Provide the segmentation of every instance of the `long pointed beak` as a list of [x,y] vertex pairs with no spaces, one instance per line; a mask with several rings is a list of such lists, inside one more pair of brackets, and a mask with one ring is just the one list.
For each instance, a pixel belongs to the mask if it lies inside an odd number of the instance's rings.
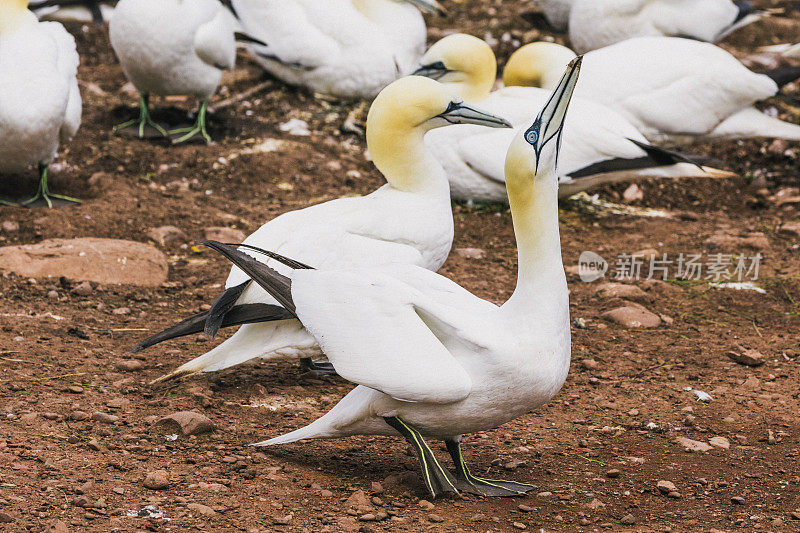
[[560,145],[560,139],[568,108],[578,80],[583,56],[578,56],[570,62],[565,73],[553,92],[545,106],[540,113],[532,129],[538,125],[538,130],[535,141],[531,143],[540,151],[549,142],[555,138]]
[[441,6],[437,0],[405,0],[414,5],[422,11],[428,13],[434,13],[444,17],[447,13],[443,6]]
[[495,128],[513,128],[512,124],[503,118],[486,112],[462,102],[452,102],[446,111],[437,116],[452,124],[472,124]]
[[446,67],[442,61],[430,64],[421,66],[414,71],[412,75],[422,76],[430,78],[437,81],[451,71]]

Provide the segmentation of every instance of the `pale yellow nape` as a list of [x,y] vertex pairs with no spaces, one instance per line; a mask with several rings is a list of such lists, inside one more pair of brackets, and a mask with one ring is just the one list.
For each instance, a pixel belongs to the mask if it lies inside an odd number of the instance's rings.
[[417,76],[408,76],[394,82],[381,91],[374,101],[368,113],[366,133],[368,150],[375,165],[381,172],[392,187],[407,191],[417,190],[430,184],[431,178],[425,174],[430,167],[430,157],[424,145],[424,135],[430,128],[429,121],[446,110],[455,97],[444,85],[428,78]]
[[441,80],[459,96],[470,103],[486,98],[490,94],[497,77],[497,64],[495,55],[490,46],[483,40],[467,34],[459,33],[444,37],[433,45],[426,53],[420,61],[423,66],[441,61],[448,70],[452,71],[446,78]]
[[28,13],[29,0],[0,0],[0,33],[6,30],[14,29],[24,14]]
[[505,163],[505,178],[510,204],[519,207],[528,205],[533,198],[532,191],[536,175],[536,156],[534,148],[524,139],[524,129],[514,137],[507,151]]
[[566,67],[577,55],[571,50],[557,43],[537,42],[523,46],[511,55],[503,73],[503,82],[505,86],[539,87],[547,89],[553,89],[557,86]]

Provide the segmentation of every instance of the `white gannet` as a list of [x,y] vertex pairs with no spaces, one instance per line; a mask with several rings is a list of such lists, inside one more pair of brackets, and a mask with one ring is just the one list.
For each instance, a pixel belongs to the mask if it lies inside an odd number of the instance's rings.
[[538,3],[543,12],[548,23],[555,29],[562,32],[567,30],[569,21],[570,13],[575,0],[538,0]]
[[206,129],[206,117],[208,102],[218,87],[223,70],[234,68],[236,51],[236,32],[239,27],[232,13],[218,0],[119,0],[109,27],[111,43],[126,75],[140,93],[140,117],[123,124],[114,129],[133,133],[142,138],[150,127],[157,133],[166,136],[167,132],[149,116],[148,104],[150,95],[192,95],[201,100],[194,127],[168,132],[177,136],[173,142],[184,142],[199,135],[207,142],[212,141]]
[[583,53],[635,37],[654,36],[684,37],[700,41],[717,42],[737,29],[761,18],[762,14],[757,12],[749,1],[737,0],[575,0],[570,13],[569,24],[570,41],[577,52]]
[[27,9],[28,0],[4,0],[0,5],[0,173],[14,173],[24,171],[33,165],[38,165],[40,174],[39,187],[36,195],[22,204],[27,205],[41,198],[52,208],[52,198],[79,203],[76,199],[49,193],[47,180],[48,166],[56,157],[59,144],[72,138],[80,127],[82,112],[82,103],[76,75],[79,61],[74,39],[58,22],[39,22],[33,13]]
[[102,23],[110,20],[113,14],[113,6],[117,0],[31,0],[30,9],[41,19],[65,21],[90,22]]
[[[582,83],[575,95],[606,105],[619,112],[651,140],[694,138],[733,138],[766,137],[800,140],[800,126],[767,116],[754,107],[755,103],[776,95],[782,86],[800,77],[800,67],[787,67],[761,74],[753,73],[726,51],[712,44],[671,37],[645,37],[628,40],[587,53],[584,57]],[[512,54],[504,72],[505,85],[552,87],[552,77],[557,65],[576,55],[571,50],[556,44],[539,42],[524,46]]]
[[316,92],[337,97],[356,98],[372,98],[388,84],[400,77],[409,74],[425,49],[426,37],[426,25],[418,8],[428,11],[441,10],[436,0],[233,0],[233,5],[243,27],[250,35],[265,42],[268,46],[250,45],[250,53],[268,72],[291,85],[304,86]]
[[[424,145],[424,134],[431,129],[450,124],[466,123],[494,127],[511,127],[502,119],[482,112],[465,104],[439,83],[423,77],[407,77],[394,82],[381,92],[371,107],[367,121],[367,145],[375,165],[389,183],[365,197],[338,199],[281,215],[267,223],[245,240],[244,244],[272,250],[284,255],[291,255],[307,265],[331,268],[396,263],[409,264],[436,271],[444,263],[453,241],[453,222],[448,183],[443,170]],[[317,343],[296,320],[245,324],[230,338],[209,352],[181,366],[167,378],[190,373],[220,370],[254,359],[301,358],[305,360],[320,353]],[[191,318],[140,343],[136,351],[170,338],[205,331],[212,336],[222,326],[287,318],[282,307],[238,268],[233,268],[226,283],[226,289],[209,312]]]
[[[560,390],[568,374],[571,350],[568,290],[563,267],[559,232],[556,164],[565,114],[578,76],[580,59],[572,61],[563,79],[531,126],[520,131],[508,150],[505,172],[518,250],[518,278],[515,292],[501,307],[481,299],[438,274],[411,265],[384,265],[379,267],[329,270],[293,270],[284,276],[234,248],[209,242],[285,305],[315,337],[341,377],[359,385],[322,417],[301,429],[263,442],[259,445],[277,445],[308,439],[367,435],[404,436],[418,454],[426,487],[433,497],[445,493],[469,492],[486,496],[516,496],[532,490],[534,486],[516,482],[482,479],[470,473],[459,445],[463,434],[492,429],[543,405]],[[439,463],[424,438],[444,439],[456,468],[455,477]]]
[[[648,177],[729,177],[728,173],[691,164],[684,156],[649,145],[643,135],[621,115],[604,106],[585,99],[574,98],[564,129],[565,141],[559,162],[560,187],[559,196],[565,197],[601,184]],[[442,39],[432,46],[423,57],[417,73],[437,79],[467,101],[507,119],[518,129],[529,125],[534,113],[544,105],[551,93],[547,90],[525,87],[512,87],[490,92],[496,80],[497,61],[489,45],[482,40],[465,34],[453,34]],[[453,198],[470,201],[508,202],[503,170],[505,155],[516,134],[515,130],[490,130],[467,125],[455,125],[432,131],[426,135],[426,144],[447,171]],[[562,72],[568,61],[564,61],[558,68]]]

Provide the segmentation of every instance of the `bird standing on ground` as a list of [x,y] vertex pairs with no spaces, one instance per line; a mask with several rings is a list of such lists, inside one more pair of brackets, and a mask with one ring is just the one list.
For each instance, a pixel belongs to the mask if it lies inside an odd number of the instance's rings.
[[[308,439],[369,435],[404,436],[418,454],[426,487],[432,496],[462,491],[487,496],[518,496],[535,488],[519,482],[482,479],[472,474],[464,461],[460,445],[463,434],[493,429],[546,403],[560,390],[566,378],[571,358],[568,290],[562,262],[558,215],[558,179],[555,171],[564,120],[580,69],[580,59],[575,59],[532,126],[519,132],[506,155],[506,179],[518,249],[519,270],[516,290],[502,307],[481,299],[438,274],[408,264],[346,270],[292,270],[285,277],[230,246],[208,243],[243,269],[257,283],[285,302],[285,309],[296,315],[325,351],[340,376],[359,385],[326,414],[305,427],[259,444],[276,445]],[[440,464],[424,438],[444,439],[456,468],[455,477]]]
[[[245,244],[292,256],[306,265],[331,268],[399,263],[412,265],[436,271],[444,263],[453,241],[453,222],[448,182],[443,170],[424,146],[424,135],[429,130],[450,124],[465,123],[493,127],[511,127],[503,119],[482,112],[465,104],[439,83],[423,77],[408,77],[395,82],[382,91],[371,107],[367,121],[367,144],[373,162],[389,183],[365,197],[342,198],[284,214],[268,222],[245,240]],[[321,354],[316,340],[273,298],[238,268],[233,268],[226,283],[226,289],[208,313],[201,314],[140,343],[134,350],[142,349],[167,339],[203,331],[213,336],[221,326],[245,324],[230,338],[209,352],[181,366],[165,379],[193,373],[220,370],[257,358],[274,359],[310,358]]]
[[141,137],[155,135],[167,136],[168,132],[151,118],[148,107],[150,95],[192,95],[201,101],[194,126],[169,132],[176,137],[173,142],[182,143],[198,136],[211,143],[206,124],[208,102],[220,83],[222,71],[234,68],[236,51],[235,33],[238,28],[234,15],[217,0],[119,0],[109,30],[111,43],[126,75],[140,93],[140,117],[118,126],[114,129]]
[[[753,73],[726,51],[712,44],[670,37],[643,37],[625,41],[587,53],[584,57],[582,81],[576,95],[605,105],[622,114],[648,138],[654,141],[667,140],[764,137],[800,140],[800,126],[767,116],[753,105],[776,95],[782,86],[800,77],[800,67],[787,67],[761,74]],[[557,67],[575,56],[574,52],[558,44],[539,42],[524,46],[515,52],[508,61],[503,78],[505,86],[535,86],[551,88]]]
[[684,37],[700,41],[717,42],[734,31],[761,18],[762,14],[757,12],[749,1],[738,0],[574,0],[569,17],[569,35],[573,48],[581,54],[635,37],[654,36]]
[[0,5],[0,172],[15,173],[24,171],[33,165],[38,165],[40,174],[39,189],[35,196],[23,202],[26,206],[41,198],[51,208],[53,198],[79,203],[76,199],[50,193],[47,180],[48,166],[56,157],[59,144],[71,140],[81,124],[82,104],[76,75],[79,60],[73,37],[57,22],[39,22],[33,13],[27,9],[27,0],[4,0]]
[[233,0],[233,5],[245,30],[251,35],[265,42],[269,46],[250,45],[252,57],[268,72],[291,85],[304,86],[316,92],[337,97],[370,99],[391,82],[411,72],[416,62],[425,50],[426,36],[426,25],[418,8],[427,11],[442,10],[435,0],[271,0]]
[[[603,105],[584,99],[574,98],[565,125],[565,141],[559,162],[560,197],[566,197],[602,184],[652,177],[731,177],[730,173],[695,165],[682,155],[649,145],[644,136],[622,116]],[[490,47],[483,40],[464,34],[452,34],[435,43],[423,57],[417,73],[437,79],[466,100],[506,118],[518,129],[528,127],[532,118],[532,111],[541,108],[551,95],[548,90],[525,87],[505,88],[490,92],[496,80],[496,59]],[[426,135],[426,144],[447,171],[453,198],[464,200],[507,202],[504,169],[505,155],[517,132],[513,130],[488,130],[466,125],[458,125],[432,131]],[[565,61],[559,67],[561,71],[569,61]]]

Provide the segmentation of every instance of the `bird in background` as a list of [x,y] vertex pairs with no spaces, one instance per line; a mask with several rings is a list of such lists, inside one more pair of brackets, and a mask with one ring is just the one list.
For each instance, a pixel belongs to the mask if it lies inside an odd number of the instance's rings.
[[[435,78],[466,100],[506,118],[515,126],[515,130],[489,130],[466,125],[456,125],[429,132],[426,136],[426,144],[447,171],[453,198],[470,201],[507,202],[504,167],[506,152],[519,130],[528,127],[536,110],[541,108],[550,97],[550,90],[526,87],[505,87],[492,92],[497,77],[497,62],[491,47],[483,40],[464,34],[453,34],[442,39],[432,46],[420,61],[421,65],[415,73]],[[730,177],[736,174],[699,165],[701,158],[693,155],[681,154],[650,145],[644,136],[622,116],[604,105],[576,97],[572,99],[569,116],[566,120],[558,170],[560,183],[559,197],[567,197],[603,184],[652,177]],[[563,72],[566,62],[557,67]]]
[[[348,269],[295,269],[283,275],[232,247],[213,242],[207,243],[245,271],[251,278],[281,301],[318,341],[339,374],[358,386],[324,415],[307,426],[257,444],[269,446],[311,439],[370,435],[403,436],[417,452],[427,492],[434,496],[464,492],[488,496],[519,496],[535,488],[525,483],[481,478],[470,472],[461,450],[462,435],[493,429],[546,403],[560,390],[568,374],[570,359],[569,295],[562,261],[558,216],[558,178],[555,172],[564,120],[580,69],[580,59],[574,60],[541,112],[527,129],[519,131],[506,156],[506,180],[517,242],[519,268],[515,292],[501,307],[476,297],[447,278],[418,267],[400,264]],[[443,439],[455,465],[455,476],[440,463],[425,439]]]
[[100,24],[109,21],[113,14],[113,7],[117,0],[31,0],[30,5],[31,9],[40,19],[45,18],[49,20],[86,22],[94,22]]
[[[294,269],[309,265],[322,268],[364,267],[389,263],[411,265],[436,272],[448,256],[453,240],[453,219],[449,187],[444,170],[424,146],[424,134],[433,128],[462,123],[499,128],[511,127],[505,120],[466,104],[442,85],[427,78],[413,76],[397,80],[382,91],[372,104],[367,119],[367,147],[374,163],[388,183],[367,196],[342,198],[284,214],[266,223],[244,241],[243,251],[253,254],[252,246],[295,257]],[[234,266],[226,282],[226,289],[207,313],[202,313],[137,344],[135,352],[168,339],[201,332],[213,336],[221,327],[242,325],[234,335],[207,353],[183,365],[160,381],[188,374],[220,370],[255,359],[303,359],[307,368],[318,370],[327,367],[312,362],[311,358],[323,355],[316,340],[293,315],[288,315],[282,304],[240,270]],[[275,263],[275,269],[288,273],[289,267]]]
[[251,44],[249,48],[252,56],[266,71],[289,84],[304,87],[321,94],[343,98],[373,98],[388,84],[412,71],[416,62],[425,51],[426,39],[426,26],[420,10],[427,12],[442,12],[441,6],[433,0],[233,0],[232,4],[246,33],[268,44]]
[[664,36],[681,37],[713,43],[720,41],[733,32],[764,17],[767,13],[756,10],[749,1],[741,0],[540,0],[546,18],[555,26],[563,28],[568,27],[571,44],[577,52],[584,53],[635,37],[654,36]]
[[[70,141],[81,125],[82,103],[77,81],[78,55],[73,37],[58,22],[40,22],[28,8],[28,0],[4,0],[0,5],[0,173],[20,173],[37,164],[39,171],[39,184],[37,194],[21,203],[29,206],[39,199],[52,208],[54,199],[70,202],[81,203],[77,199],[49,192],[48,183],[48,168],[57,155],[60,143]],[[1,200],[2,204],[15,205]]]
[[[628,40],[584,54],[582,82],[576,93],[576,97],[586,98],[605,105],[620,113],[652,141],[668,141],[730,139],[761,137],[800,140],[800,126],[768,116],[757,109],[754,105],[778,94],[782,86],[800,78],[800,66],[784,67],[761,74],[752,72],[728,52],[712,44],[672,37],[643,37]],[[572,50],[554,43],[537,42],[523,46],[510,57],[502,77],[506,86],[534,86],[552,89],[557,69],[576,56]]]
[[[139,137],[172,136],[174,144],[199,138],[209,143],[211,138],[207,130],[208,103],[219,85],[223,71],[234,68],[236,53],[236,36],[239,26],[233,13],[218,0],[119,0],[109,27],[111,44],[127,77],[140,93],[139,117],[119,125],[114,131]],[[167,132],[165,128],[153,120],[149,111],[149,99],[151,95],[191,95],[201,101],[194,125]]]

